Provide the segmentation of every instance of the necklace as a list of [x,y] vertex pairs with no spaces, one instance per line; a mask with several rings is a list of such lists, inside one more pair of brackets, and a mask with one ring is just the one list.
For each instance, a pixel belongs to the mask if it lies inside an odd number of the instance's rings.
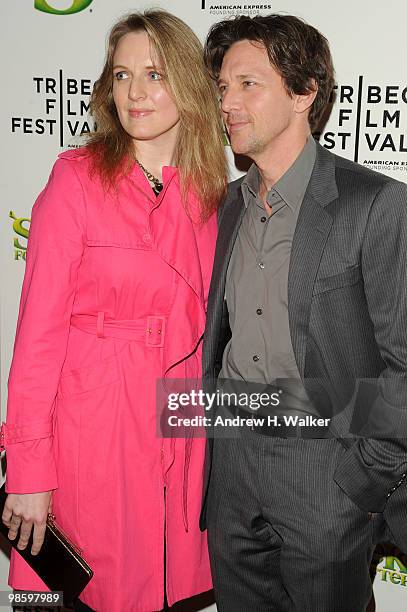
[[139,166],[147,178],[154,186],[152,186],[153,191],[157,197],[163,188],[163,183],[160,181],[141,164],[139,160],[136,159],[136,161]]

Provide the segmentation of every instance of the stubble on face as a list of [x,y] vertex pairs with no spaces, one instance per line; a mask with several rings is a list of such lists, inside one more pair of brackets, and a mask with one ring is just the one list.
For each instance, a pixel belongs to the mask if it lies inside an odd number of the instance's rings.
[[249,132],[246,137],[240,137],[240,139],[236,138],[234,143],[233,135],[229,137],[231,145],[233,152],[240,155],[244,155],[250,157],[257,156],[263,152],[267,144],[264,139],[263,139],[255,133],[252,126],[250,132],[248,127],[246,128]]

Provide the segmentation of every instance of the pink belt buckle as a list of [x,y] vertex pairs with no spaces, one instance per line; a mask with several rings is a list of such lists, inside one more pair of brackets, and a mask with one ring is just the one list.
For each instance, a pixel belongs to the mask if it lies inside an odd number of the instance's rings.
[[159,316],[147,316],[146,342],[147,346],[158,347],[164,347],[165,325],[165,317]]

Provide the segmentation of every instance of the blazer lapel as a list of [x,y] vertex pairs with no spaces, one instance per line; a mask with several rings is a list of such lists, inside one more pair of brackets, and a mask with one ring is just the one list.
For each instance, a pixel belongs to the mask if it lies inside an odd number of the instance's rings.
[[304,378],[306,349],[311,303],[314,285],[320,262],[333,221],[332,217],[324,208],[339,196],[335,180],[335,157],[318,144],[315,164],[308,188],[301,206],[293,239],[288,280],[288,309],[291,338],[300,376]]
[[219,229],[219,236],[215,254],[213,280],[218,282],[215,291],[220,290],[223,297],[227,271],[233,249],[237,236],[245,211],[243,196],[239,188],[236,200],[231,205],[227,206],[223,215]]
[[228,194],[225,204],[224,212],[220,223],[208,301],[207,316],[205,334],[205,340],[203,348],[203,362],[204,376],[212,377],[212,368],[219,337],[222,315],[227,270],[236,239],[245,211],[244,202],[239,183],[236,190]]

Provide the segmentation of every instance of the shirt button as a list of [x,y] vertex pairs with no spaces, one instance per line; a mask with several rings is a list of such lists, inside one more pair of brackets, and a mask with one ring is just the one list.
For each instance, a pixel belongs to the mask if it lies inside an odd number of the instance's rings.
[[267,217],[263,216],[262,218],[261,216],[261,222],[263,223],[267,221]]
[[260,358],[258,355],[254,355],[253,357],[253,361],[256,362],[258,362]]
[[146,233],[147,234],[144,234],[142,238],[144,243],[148,243],[147,244],[151,242],[151,238],[150,234]]
[[265,266],[263,262],[259,262],[258,265],[262,270],[263,268],[264,270]]
[[256,311],[257,315],[262,315],[263,311],[261,308],[258,308]]

